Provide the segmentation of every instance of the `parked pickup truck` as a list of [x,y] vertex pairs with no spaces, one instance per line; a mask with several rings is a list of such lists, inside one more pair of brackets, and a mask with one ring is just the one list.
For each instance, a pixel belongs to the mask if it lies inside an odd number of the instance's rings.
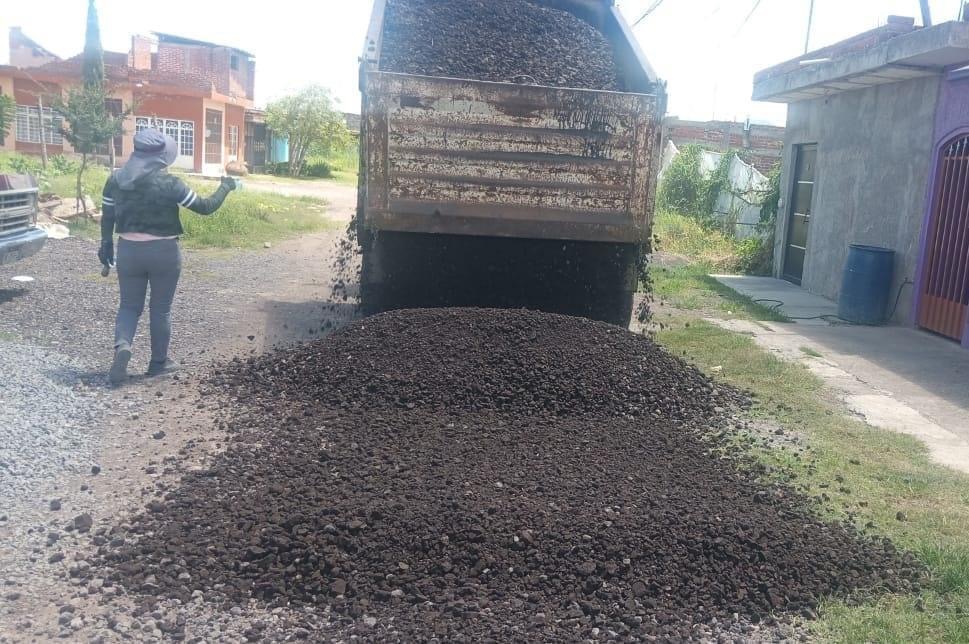
[[34,178],[28,175],[8,174],[0,174],[0,265],[10,264],[35,254],[43,247],[47,239],[47,233],[36,226],[38,207],[38,187]]

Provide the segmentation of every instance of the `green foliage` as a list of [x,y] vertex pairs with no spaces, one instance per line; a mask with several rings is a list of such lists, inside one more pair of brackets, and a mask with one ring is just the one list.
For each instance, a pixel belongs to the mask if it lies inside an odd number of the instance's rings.
[[49,176],[55,176],[74,175],[80,170],[80,164],[74,160],[62,155],[55,155],[49,159],[48,170]]
[[103,48],[101,42],[98,16],[94,0],[89,0],[87,18],[86,35],[82,63],[82,75],[85,87],[98,87],[103,85],[105,80],[105,74],[103,60]]
[[[873,598],[863,594],[843,600],[824,599],[820,609],[821,620],[806,624],[820,642],[969,642],[969,476],[933,463],[923,443],[909,436],[871,427],[848,414],[835,395],[810,371],[798,364],[786,362],[758,346],[752,339],[692,317],[675,319],[656,335],[659,341],[675,354],[684,355],[703,370],[717,369],[717,378],[753,394],[754,406],[750,413],[802,437],[809,459],[779,448],[758,448],[754,455],[770,467],[792,472],[804,496],[823,499],[817,509],[824,517],[850,522],[863,532],[876,538],[887,535],[899,547],[910,551],[928,567],[929,574],[919,593],[886,594]],[[907,520],[897,520],[900,512]]]
[[706,228],[695,219],[684,215],[667,211],[656,214],[653,226],[653,234],[658,239],[657,250],[682,256],[699,265],[709,272],[729,273],[738,272],[740,263],[739,252],[740,242],[733,237],[718,230]]
[[[74,196],[76,174],[79,169],[79,164],[74,160],[62,155],[57,155],[50,158],[46,169],[44,169],[39,158],[16,153],[0,153],[0,172],[6,172],[18,174],[29,174],[36,178],[42,191],[59,193],[66,192],[60,196],[67,197]],[[94,196],[94,192],[88,191],[90,185],[87,175],[82,182],[86,194]],[[100,195],[100,189],[103,184],[103,180],[100,186],[95,186],[97,194]],[[88,168],[88,174],[92,174],[93,168]],[[106,181],[106,170],[97,175],[103,174]]]
[[773,236],[766,238],[760,237],[741,240],[737,243],[737,270],[742,274],[769,276],[773,271]]
[[729,176],[730,168],[733,159],[736,155],[733,151],[722,154],[717,166],[709,176],[700,179],[701,193],[700,191],[701,200],[697,217],[704,224],[711,227],[717,225],[716,210],[717,200],[722,192],[731,189]]
[[760,228],[766,232],[768,231],[773,233],[778,213],[780,198],[781,166],[777,164],[768,175],[769,182],[767,191],[764,195],[760,212]]
[[333,176],[332,168],[328,162],[323,159],[317,158],[311,158],[305,163],[303,171],[303,176],[315,178],[329,178]]
[[703,151],[699,146],[692,144],[684,147],[666,170],[657,195],[657,206],[659,210],[675,212],[692,218],[709,228],[715,227],[717,223],[715,212],[717,200],[721,192],[729,187],[729,168],[735,153],[731,152],[722,155],[716,169],[707,176],[703,176],[701,162]]
[[[306,197],[291,197],[272,193],[250,192],[244,190],[231,193],[220,210],[210,216],[202,216],[183,210],[181,219],[185,232],[183,239],[186,245],[193,247],[226,248],[260,248],[266,241],[274,241],[298,234],[324,230],[336,225],[333,221],[326,218],[326,204],[320,200]],[[190,182],[193,188],[201,194],[207,194],[216,188],[214,184],[201,182]]]
[[769,182],[767,190],[763,197],[759,223],[757,227],[760,238],[744,240],[738,248],[739,263],[738,268],[742,273],[756,275],[771,275],[773,271],[774,250],[775,242],[775,228],[780,198],[780,186],[781,172],[779,164],[768,175]]
[[61,115],[64,121],[62,135],[81,156],[95,153],[97,147],[108,144],[116,136],[122,133],[124,120],[128,113],[117,115],[109,113],[105,102],[110,97],[104,85],[69,88],[65,97],[55,100],[53,109]]
[[307,159],[313,152],[324,155],[345,148],[350,142],[352,138],[346,126],[343,114],[336,109],[335,102],[329,90],[318,85],[311,85],[297,93],[274,102],[268,106],[266,119],[267,123],[277,134],[288,137],[290,150],[289,171],[292,176],[301,176]]
[[0,153],[0,172],[7,172],[17,174],[30,174],[39,177],[42,172],[42,167],[39,159],[21,154],[17,153]]
[[784,315],[762,305],[722,284],[709,275],[708,269],[698,264],[669,268],[661,267],[650,270],[653,284],[653,294],[665,304],[681,311],[694,311],[703,316],[712,315],[720,318],[762,321],[790,322]]
[[94,0],[89,0],[85,47],[83,59],[83,72],[84,82],[82,86],[69,88],[64,96],[58,96],[51,107],[63,118],[62,135],[82,157],[76,176],[76,200],[79,205],[84,203],[83,175],[88,163],[88,156],[95,153],[99,146],[111,144],[115,136],[122,134],[124,121],[130,113],[130,109],[115,115],[108,109],[106,103],[110,96],[105,85],[103,59],[97,13],[94,4]]
[[680,213],[686,215],[695,216],[698,211],[702,193],[701,160],[702,151],[700,147],[695,145],[687,145],[679,153],[666,170],[657,194],[657,209],[661,211]]
[[323,157],[334,171],[341,172],[357,173],[359,169],[359,156],[360,152],[358,139],[351,137],[350,143],[341,149],[333,150],[328,154]]
[[8,94],[0,94],[0,140],[3,140],[9,133],[12,126],[15,121],[15,102],[12,96]]

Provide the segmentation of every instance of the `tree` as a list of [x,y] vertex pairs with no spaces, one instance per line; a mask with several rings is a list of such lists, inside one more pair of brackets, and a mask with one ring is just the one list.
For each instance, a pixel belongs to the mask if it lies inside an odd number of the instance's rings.
[[301,176],[306,158],[312,149],[330,151],[342,148],[349,143],[351,136],[346,126],[343,114],[336,109],[335,102],[329,90],[319,85],[311,85],[294,94],[275,101],[268,106],[267,111],[266,122],[273,131],[288,138],[289,144],[289,171],[292,176]]
[[82,66],[82,78],[85,86],[100,86],[104,84],[105,80],[103,57],[103,48],[101,42],[98,16],[94,0],[89,0],[86,29],[85,45],[83,53]]
[[15,103],[12,97],[6,94],[0,94],[0,141],[4,140],[8,134],[15,119]]
[[89,0],[85,46],[82,65],[83,73],[83,85],[68,89],[65,96],[59,97],[54,104],[54,110],[58,112],[64,121],[61,130],[63,136],[82,157],[76,180],[76,196],[77,210],[88,214],[83,197],[82,180],[87,167],[89,155],[94,154],[99,146],[113,143],[114,137],[122,133],[124,120],[130,112],[122,110],[122,114],[111,114],[106,104],[110,96],[106,85],[97,12],[93,0]]

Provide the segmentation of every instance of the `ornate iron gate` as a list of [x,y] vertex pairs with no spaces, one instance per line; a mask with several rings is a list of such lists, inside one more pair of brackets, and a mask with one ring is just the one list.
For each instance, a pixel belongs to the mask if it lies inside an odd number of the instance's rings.
[[942,149],[936,181],[932,216],[927,238],[925,264],[919,310],[919,326],[957,340],[963,339],[969,314],[969,134],[954,140]]

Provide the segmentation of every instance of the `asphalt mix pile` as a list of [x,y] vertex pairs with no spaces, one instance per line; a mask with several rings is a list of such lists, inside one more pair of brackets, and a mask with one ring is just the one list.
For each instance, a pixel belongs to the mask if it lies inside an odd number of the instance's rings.
[[128,530],[114,529],[100,556],[109,577],[150,602],[164,596],[189,602],[196,591],[229,608],[257,599],[271,606],[327,606],[334,617],[334,635],[379,640],[440,638],[449,641],[568,639],[602,636],[687,638],[714,632],[718,622],[812,611],[823,596],[910,589],[919,584],[919,566],[887,541],[865,538],[842,524],[821,522],[792,489],[758,482],[716,438],[721,421],[746,403],[742,393],[717,385],[641,336],[588,320],[521,311],[442,309],[398,311],[362,320],[316,343],[233,364],[212,378],[212,394],[228,401],[224,421],[232,437],[228,449],[205,471],[192,473],[133,520]]
[[380,66],[384,71],[500,82],[526,83],[550,86],[622,91],[623,84],[616,65],[614,52],[608,40],[592,25],[565,11],[549,8],[528,0],[389,0],[386,7]]

